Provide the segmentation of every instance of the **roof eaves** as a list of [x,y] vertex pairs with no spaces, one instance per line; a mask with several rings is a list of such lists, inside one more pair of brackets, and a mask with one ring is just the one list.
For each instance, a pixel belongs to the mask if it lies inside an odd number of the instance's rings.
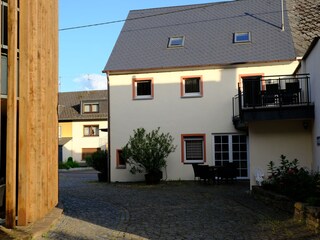
[[245,65],[245,64],[249,65],[256,64],[260,64],[264,63],[266,64],[284,62],[289,62],[297,60],[295,59],[297,58],[293,58],[291,59],[286,59],[278,60],[266,61],[246,62],[222,63],[220,64],[196,65],[188,66],[168,67],[157,68],[133,69],[113,70],[107,70],[106,72],[110,75],[123,75],[139,73],[161,72],[166,72],[166,71],[170,72],[188,69],[197,69],[218,68],[229,68],[232,66],[236,67],[240,65]]

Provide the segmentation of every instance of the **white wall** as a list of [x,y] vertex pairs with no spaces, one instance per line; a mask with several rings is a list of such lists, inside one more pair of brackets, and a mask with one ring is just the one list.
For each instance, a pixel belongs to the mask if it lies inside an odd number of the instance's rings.
[[[284,64],[284,63],[271,66],[247,66],[242,68],[214,69],[187,71],[168,72],[128,75],[114,75],[109,76],[110,106],[111,125],[110,129],[111,143],[110,149],[111,159],[111,181],[128,181],[143,180],[143,175],[133,175],[129,173],[128,169],[116,169],[116,150],[122,148],[128,140],[134,129],[140,127],[144,127],[149,131],[161,126],[161,132],[170,132],[175,139],[176,151],[169,156],[168,160],[167,175],[167,179],[175,179],[190,180],[194,177],[191,165],[186,165],[181,162],[181,134],[206,134],[206,156],[208,165],[213,165],[212,154],[212,134],[223,133],[238,133],[232,123],[232,97],[237,94],[237,87],[239,79],[239,75],[248,74],[262,74],[266,75],[291,74],[297,65],[297,62]],[[199,75],[203,77],[204,85],[204,93],[202,98],[180,98],[180,78],[183,76],[194,76]],[[153,78],[154,82],[154,99],[150,100],[132,100],[132,78],[145,78]]]
[[73,143],[71,139],[70,141],[69,141],[65,144],[62,146],[62,160],[63,162],[67,161],[68,157],[73,157],[72,147],[73,149]]
[[251,185],[256,185],[255,177],[254,174],[256,169],[262,169],[266,177],[268,176],[268,162],[273,161],[278,167],[280,162],[280,156],[285,155],[289,161],[290,160],[298,159],[301,167],[306,167],[311,171],[312,159],[312,127],[309,121],[308,129],[305,129],[302,120],[290,120],[286,121],[265,121],[250,123],[249,128],[249,137],[251,168],[251,175],[250,177]]
[[311,96],[311,100],[315,105],[315,116],[313,130],[313,136],[312,140],[313,144],[314,162],[313,164],[314,170],[320,171],[320,145],[317,145],[317,137],[320,137],[320,39],[313,48],[312,52],[308,56],[302,63],[302,68],[300,69],[300,73],[310,73]]

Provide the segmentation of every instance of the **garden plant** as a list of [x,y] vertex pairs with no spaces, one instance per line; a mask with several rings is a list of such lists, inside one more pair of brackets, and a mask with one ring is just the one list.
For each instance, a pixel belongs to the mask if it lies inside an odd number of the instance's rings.
[[276,167],[274,162],[270,161],[268,165],[269,174],[268,178],[262,182],[262,186],[264,189],[272,191],[286,196],[296,201],[304,202],[308,203],[312,205],[320,205],[320,176],[319,172],[311,172],[304,168],[299,166],[299,161],[295,159],[291,161],[287,159],[287,157],[281,154],[280,159],[280,165]]
[[95,170],[99,172],[98,175],[99,181],[107,181],[108,170],[107,163],[108,158],[108,154],[107,150],[99,150],[95,152],[90,156],[86,157],[86,163],[89,167],[93,167]]
[[130,172],[133,174],[145,172],[146,174],[146,182],[148,177],[154,177],[156,178],[154,183],[157,183],[162,178],[162,174],[161,169],[167,167],[166,160],[170,153],[174,152],[176,148],[173,144],[173,137],[168,133],[161,133],[159,128],[148,132],[143,128],[139,128],[133,131],[133,136],[130,136],[128,143],[122,148],[122,156],[126,160],[130,167]]

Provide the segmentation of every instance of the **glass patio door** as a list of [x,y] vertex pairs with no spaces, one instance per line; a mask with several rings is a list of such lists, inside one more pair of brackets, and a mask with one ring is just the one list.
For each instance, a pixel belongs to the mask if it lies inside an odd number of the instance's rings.
[[220,134],[216,135],[213,135],[213,160],[216,166],[223,166],[227,163],[231,162],[235,163],[238,169],[238,178],[248,178],[249,166],[248,153],[248,149],[247,136],[239,134]]
[[261,104],[261,76],[253,76],[249,77],[246,77],[242,78],[243,90],[243,101],[244,107],[249,107],[260,106]]

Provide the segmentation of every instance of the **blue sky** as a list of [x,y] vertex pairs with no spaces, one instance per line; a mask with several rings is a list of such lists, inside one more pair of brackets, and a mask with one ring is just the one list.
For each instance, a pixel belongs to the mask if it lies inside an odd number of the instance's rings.
[[[77,91],[99,89],[106,89],[106,76],[102,72],[120,32],[124,22],[65,31],[59,31],[59,92]],[[125,0],[112,1],[104,0],[93,0],[89,1],[85,0],[59,0],[59,29],[113,21],[126,19],[127,15],[130,10],[171,6],[217,2],[222,0]]]

